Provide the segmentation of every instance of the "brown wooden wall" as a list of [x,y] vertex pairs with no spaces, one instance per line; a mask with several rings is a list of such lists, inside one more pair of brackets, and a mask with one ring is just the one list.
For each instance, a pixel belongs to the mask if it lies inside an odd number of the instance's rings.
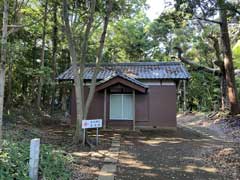
[[[137,93],[136,94],[135,114],[136,120],[136,127],[148,127],[169,128],[176,128],[176,87],[172,85],[168,86],[150,85],[147,94]],[[104,91],[100,91],[96,92],[89,110],[88,119],[104,118]],[[117,120],[109,120],[110,100],[110,90],[108,90],[107,97],[107,128],[127,128],[132,129],[132,121],[124,120],[125,121]],[[71,101],[71,118],[73,122],[76,120],[76,106],[74,89],[73,87],[73,91]],[[85,98],[87,97],[88,91],[88,87],[85,87]]]

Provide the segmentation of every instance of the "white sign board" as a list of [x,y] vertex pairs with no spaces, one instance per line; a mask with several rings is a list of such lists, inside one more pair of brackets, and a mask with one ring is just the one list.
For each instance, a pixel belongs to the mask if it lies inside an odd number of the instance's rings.
[[95,119],[91,120],[82,120],[82,127],[83,129],[94,128],[101,128],[102,126],[102,119]]

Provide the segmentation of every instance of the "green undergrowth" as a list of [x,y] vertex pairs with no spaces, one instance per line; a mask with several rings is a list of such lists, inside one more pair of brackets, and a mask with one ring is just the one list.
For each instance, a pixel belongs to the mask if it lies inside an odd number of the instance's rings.
[[[3,149],[0,153],[0,179],[9,180],[15,179],[18,180],[25,180],[29,179],[28,175],[29,163],[29,159],[30,143],[24,142],[18,142],[11,140],[4,140],[3,145]],[[56,151],[53,147],[49,145],[41,144],[40,154],[39,171],[39,179],[54,180],[60,179],[65,180],[71,179],[71,171],[69,167],[72,161],[72,157],[66,154],[62,151]]]
[[46,110],[39,110],[35,108],[29,107],[28,106],[26,107],[12,108],[7,110],[8,109],[4,109],[3,118],[3,123],[4,125],[13,124],[25,124],[30,125],[36,127],[43,127],[49,125],[57,125],[61,123],[64,119],[64,112],[60,111],[56,111],[53,113],[52,114]]

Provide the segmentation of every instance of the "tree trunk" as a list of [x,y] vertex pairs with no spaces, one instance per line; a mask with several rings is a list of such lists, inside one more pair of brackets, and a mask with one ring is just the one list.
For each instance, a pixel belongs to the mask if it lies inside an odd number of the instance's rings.
[[221,110],[223,111],[228,107],[227,94],[226,79],[226,75],[225,71],[223,58],[222,58],[220,49],[219,40],[218,38],[212,35],[209,35],[208,38],[210,38],[213,42],[213,46],[215,50],[215,55],[217,59],[214,63],[216,65],[220,68],[221,72],[220,77],[220,82],[221,98]]
[[[36,80],[34,76],[33,75],[29,76],[31,77],[30,86],[31,89],[29,95],[30,96],[29,99],[31,96],[31,100],[29,100],[30,104],[36,103],[36,94],[37,96],[35,89],[36,84]],[[36,68],[36,64],[37,52],[37,37],[34,38],[34,39],[32,51],[32,62],[31,64],[34,69]]]
[[54,103],[56,87],[55,83],[56,71],[56,60],[57,44],[57,35],[58,27],[57,29],[58,24],[57,19],[57,10],[58,6],[57,1],[54,2],[53,15],[53,23],[54,21],[52,36],[53,47],[52,52],[52,80],[53,82],[52,87],[51,104],[51,112],[55,111],[54,110]]
[[[100,40],[100,44],[97,52],[96,63],[96,67],[95,67],[91,83],[90,89],[86,102],[84,109],[84,114],[83,118],[86,119],[88,114],[89,108],[95,93],[96,81],[97,76],[99,69],[100,64],[102,60],[102,55],[105,39],[108,25],[109,21],[109,17],[112,10],[112,1],[110,0],[108,4],[107,5],[107,11],[106,15],[104,19],[103,31]],[[85,46],[83,46],[83,50],[84,50],[82,54],[82,60],[84,60],[86,58],[87,48],[87,42],[89,37],[90,29],[92,24],[96,1],[94,0],[92,0],[91,3],[91,12],[88,21],[87,28],[86,28],[84,41]],[[91,147],[91,143],[88,142],[88,136],[87,131],[85,137],[87,142]],[[84,67],[84,64],[86,63],[83,62],[81,67]],[[84,72],[84,68],[82,68],[81,72]],[[80,76],[83,77],[83,76],[84,75]],[[83,58],[84,57],[85,55],[85,58]]]
[[[83,42],[81,48],[81,59],[80,74],[81,82],[84,82],[83,75],[84,77],[84,72],[85,64],[87,57],[88,42],[92,26],[95,11],[96,1],[97,0],[91,0],[90,5],[90,13],[88,17],[88,20],[86,28],[83,39]],[[85,108],[83,106],[83,118],[86,119],[87,119],[87,112],[85,112]],[[84,86],[85,85],[81,84],[82,91],[82,97],[84,97]],[[84,137],[87,138],[87,136]]]
[[104,19],[103,31],[100,40],[100,44],[97,53],[96,61],[96,65],[92,79],[90,89],[87,100],[84,111],[84,118],[88,117],[87,116],[90,105],[94,96],[96,84],[96,80],[102,58],[104,45],[105,40],[106,36],[107,29],[109,21],[109,17],[112,10],[113,3],[112,0],[109,0],[108,6],[107,7],[107,11],[106,15]]
[[8,85],[6,86],[8,86],[7,90],[8,88],[6,102],[6,106],[9,110],[11,107],[12,102],[11,104],[12,96],[12,75],[13,59],[13,51],[15,50],[11,49],[10,55],[9,57],[9,61],[8,65],[9,63],[8,70]]
[[83,100],[81,84],[83,84],[80,79],[80,77],[78,73],[77,58],[76,42],[75,41],[73,38],[73,37],[69,22],[68,7],[68,5],[67,0],[63,0],[63,17],[65,24],[66,37],[67,37],[70,54],[72,60],[72,64],[74,79],[74,84],[76,96],[76,109],[77,113],[76,124],[76,129],[74,139],[74,143],[79,143],[82,139],[82,131],[81,126],[83,118]]
[[228,109],[229,105],[228,101],[227,92],[226,77],[225,73],[224,73],[220,76],[221,86],[220,85],[221,93],[221,108],[223,112],[225,110]]
[[98,71],[99,66],[102,59],[102,53],[104,45],[108,23],[109,21],[109,16],[112,9],[112,0],[108,5],[108,7],[106,17],[105,16],[103,31],[101,36],[99,48],[97,54],[96,63],[96,67],[93,76],[89,94],[87,100],[86,104],[84,107],[83,81],[85,62],[86,57],[87,53],[88,40],[91,28],[92,27],[93,17],[95,10],[96,0],[92,0],[90,5],[90,13],[88,17],[87,27],[86,28],[83,41],[81,48],[80,74],[78,74],[77,60],[76,43],[74,39],[71,31],[69,23],[68,8],[67,0],[63,0],[63,14],[65,24],[66,34],[68,41],[71,56],[72,60],[72,65],[74,77],[75,87],[76,98],[77,114],[77,119],[75,136],[74,141],[78,143],[81,139],[81,125],[82,119],[87,118],[88,110],[91,102],[94,95],[96,83],[96,78]]
[[227,92],[230,105],[230,110],[232,114],[238,114],[240,111],[237,94],[236,86],[235,82],[234,69],[232,54],[229,35],[228,29],[228,25],[226,11],[226,7],[225,0],[218,0],[218,3],[220,11],[220,16],[221,22],[220,27],[222,44],[223,48],[224,62],[224,66],[226,74]]
[[7,34],[8,16],[8,0],[4,0],[4,4],[3,19],[2,33],[1,46],[1,53],[0,70],[0,152],[2,149],[2,131],[3,113],[4,95],[5,77],[5,67],[7,52]]
[[[46,30],[46,26],[47,16],[48,0],[46,0],[45,3],[44,15],[43,22],[43,28],[42,39],[42,43],[41,60],[41,69],[40,67],[41,71],[44,67],[45,57],[45,46]],[[40,75],[38,90],[37,101],[37,107],[40,108],[41,102],[42,93],[43,83],[43,75]]]
[[65,112],[67,111],[67,101],[66,88],[64,83],[64,86],[62,88],[61,103],[62,105],[61,106],[61,110]]

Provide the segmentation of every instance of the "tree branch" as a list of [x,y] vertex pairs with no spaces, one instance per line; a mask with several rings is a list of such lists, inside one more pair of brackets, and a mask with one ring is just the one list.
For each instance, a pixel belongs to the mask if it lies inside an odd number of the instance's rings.
[[221,25],[221,22],[219,21],[208,19],[205,17],[199,17],[195,15],[194,16],[196,19],[205,21],[217,24]]
[[[17,24],[13,25],[9,25],[7,26],[11,28],[12,29],[8,30],[7,36],[11,35],[11,34],[16,32],[20,30],[22,28],[26,27],[30,27],[38,23],[42,20],[43,20],[44,16],[41,17],[35,21],[25,25]],[[52,9],[49,9],[47,13],[51,12]]]
[[240,15],[240,11],[232,4],[229,2],[227,2],[225,3],[229,10],[230,10]]
[[223,73],[224,69],[224,63],[222,57],[221,59],[221,54],[220,49],[219,42],[218,38],[210,34],[207,36],[207,37],[213,41],[213,46],[215,50],[215,55],[217,59],[218,60],[214,61],[214,65],[215,64],[220,68]]
[[[221,75],[221,69],[219,68],[210,68],[196,63],[192,61],[182,57],[182,49],[179,47],[174,47],[173,49],[177,50],[178,55],[177,59],[178,59],[182,62],[189,65],[195,69],[197,70],[201,70],[208,73],[213,73],[213,74],[218,76]],[[240,77],[240,69],[235,69],[234,72],[235,76],[236,76]],[[218,64],[219,63],[218,61],[214,61],[214,65],[215,63],[218,67],[222,66],[222,63]],[[175,56],[174,58],[176,58]]]
[[82,57],[81,58],[81,64],[85,64],[86,57],[88,44],[88,41],[92,26],[94,14],[95,12],[96,0],[91,0],[90,9],[90,15],[89,13],[88,21],[86,27],[85,33],[83,39],[82,47],[81,52]]
[[191,66],[197,70],[201,70],[206,72],[208,73],[212,73],[216,75],[220,75],[221,73],[220,69],[212,68],[201,65],[196,63],[192,61],[182,57],[182,49],[179,47],[174,47],[175,51],[176,49],[178,53],[178,59],[182,62]]

